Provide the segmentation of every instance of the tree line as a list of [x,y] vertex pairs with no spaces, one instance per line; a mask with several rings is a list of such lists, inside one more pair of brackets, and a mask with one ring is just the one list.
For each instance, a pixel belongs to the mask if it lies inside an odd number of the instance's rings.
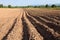
[[39,8],[43,7],[47,8],[51,7],[52,8],[56,7],[60,7],[60,6],[54,5],[56,4],[51,5],[51,6],[47,4],[45,5],[33,6],[32,5],[26,6],[10,6],[12,5],[5,6],[2,4],[0,4],[0,8]]
[[4,7],[8,8],[11,8],[11,5],[5,6],[2,4],[0,4],[0,8],[6,8]]

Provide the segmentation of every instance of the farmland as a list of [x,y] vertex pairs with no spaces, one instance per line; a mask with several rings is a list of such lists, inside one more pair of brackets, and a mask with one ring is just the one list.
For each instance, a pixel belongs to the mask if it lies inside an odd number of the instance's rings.
[[0,8],[0,40],[60,40],[60,10],[49,9],[43,8]]

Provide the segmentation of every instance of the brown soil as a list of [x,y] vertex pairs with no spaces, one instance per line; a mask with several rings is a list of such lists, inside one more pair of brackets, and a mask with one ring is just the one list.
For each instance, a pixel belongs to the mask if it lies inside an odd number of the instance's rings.
[[0,40],[60,40],[60,10],[44,9],[37,8],[33,9],[35,8],[28,8],[24,9],[20,8],[12,8],[14,9],[10,8],[11,9],[7,8],[0,8]]

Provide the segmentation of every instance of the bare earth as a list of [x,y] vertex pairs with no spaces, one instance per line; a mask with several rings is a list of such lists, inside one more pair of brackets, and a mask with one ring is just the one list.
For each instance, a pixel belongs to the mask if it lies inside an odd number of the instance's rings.
[[44,9],[40,8],[9,8],[11,9],[7,8],[0,8],[0,40],[60,40],[60,10]]

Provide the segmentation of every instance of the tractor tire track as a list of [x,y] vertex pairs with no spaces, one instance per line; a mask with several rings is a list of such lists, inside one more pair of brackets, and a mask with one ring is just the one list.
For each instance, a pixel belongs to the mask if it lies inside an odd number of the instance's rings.
[[14,21],[14,22],[8,32],[2,39],[3,40],[7,40],[7,37],[9,34],[13,29],[16,23],[17,19],[17,17]]
[[[16,18],[11,19],[11,20],[6,23],[8,24],[6,24],[3,26],[2,27],[0,30],[0,40],[2,40],[5,35],[6,37],[6,35],[11,27],[12,27],[13,22],[14,24],[14,19]],[[8,22],[9,22],[10,23],[8,23]]]
[[20,13],[22,14],[18,16],[17,19],[16,23],[13,30],[12,29],[11,34],[10,32],[7,38],[7,40],[22,40],[23,36],[22,38],[23,32],[23,27],[21,18],[22,18],[23,13]]

